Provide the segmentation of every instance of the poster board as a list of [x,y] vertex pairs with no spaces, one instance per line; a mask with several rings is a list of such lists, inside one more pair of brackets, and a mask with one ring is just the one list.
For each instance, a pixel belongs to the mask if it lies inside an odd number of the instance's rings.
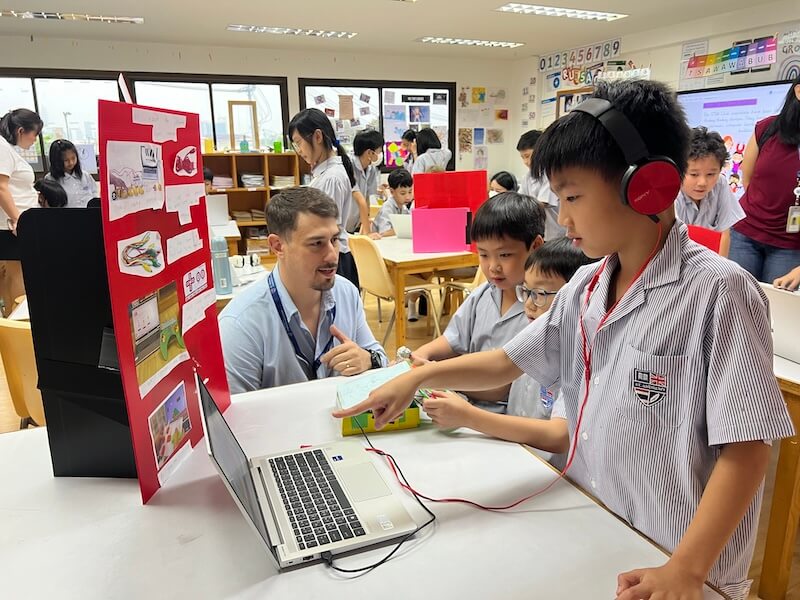
[[100,174],[104,241],[113,321],[136,466],[143,502],[147,502],[203,436],[195,372],[206,384],[222,411],[230,404],[217,320],[203,179],[198,115],[100,100],[99,107]]

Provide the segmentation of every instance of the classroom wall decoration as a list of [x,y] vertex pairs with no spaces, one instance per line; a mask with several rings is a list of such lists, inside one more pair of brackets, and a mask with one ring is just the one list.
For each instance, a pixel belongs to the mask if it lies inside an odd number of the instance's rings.
[[[222,411],[230,402],[218,328],[210,261],[209,236],[202,172],[202,157],[189,151],[200,146],[199,115],[100,100],[98,113],[102,215],[114,330],[142,501],[146,504],[202,437],[196,376],[204,380]],[[174,168],[180,160],[181,170]]]
[[568,66],[580,66],[614,58],[620,55],[621,51],[621,38],[614,39],[568,50],[562,51],[541,57],[539,63],[539,68],[540,72],[549,71],[553,69],[561,69]]
[[793,80],[800,75],[800,24],[788,29],[779,36],[778,41],[778,63],[776,80]]
[[392,168],[393,167],[403,167],[409,153],[403,148],[400,141],[391,141],[385,143],[384,152],[384,160],[386,167]]
[[752,42],[736,45],[716,53],[694,56],[688,62],[686,74],[686,78],[706,77],[719,74],[737,72],[757,68],[766,67],[777,62],[777,40],[775,36],[765,37]]
[[459,154],[472,153],[473,135],[473,130],[469,128],[458,128],[458,148]]

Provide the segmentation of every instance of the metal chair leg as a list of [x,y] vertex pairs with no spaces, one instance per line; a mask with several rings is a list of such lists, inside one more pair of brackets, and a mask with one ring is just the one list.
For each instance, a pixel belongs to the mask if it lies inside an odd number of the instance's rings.
[[385,349],[388,338],[392,330],[392,328],[395,322],[395,311],[392,311],[391,315],[382,343],[382,345]]

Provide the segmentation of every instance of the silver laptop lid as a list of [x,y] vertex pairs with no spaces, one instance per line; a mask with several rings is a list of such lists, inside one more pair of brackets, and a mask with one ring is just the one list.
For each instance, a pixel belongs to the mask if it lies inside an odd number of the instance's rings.
[[209,454],[219,467],[219,471],[227,481],[229,489],[233,491],[241,506],[269,548],[273,547],[267,529],[251,473],[251,469],[248,459],[203,382],[197,379],[200,392],[200,402]]
[[776,288],[766,283],[760,283],[769,301],[769,307],[773,337],[773,349],[775,355],[794,362],[800,362],[800,345],[797,344],[797,340],[800,335],[800,319],[797,318],[800,313],[800,293]]

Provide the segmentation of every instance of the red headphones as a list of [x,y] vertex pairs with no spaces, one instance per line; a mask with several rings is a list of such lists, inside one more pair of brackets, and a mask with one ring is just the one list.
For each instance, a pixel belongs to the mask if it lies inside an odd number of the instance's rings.
[[665,156],[655,156],[651,155],[643,139],[629,119],[607,100],[598,98],[589,98],[573,108],[572,112],[583,112],[597,119],[612,137],[622,152],[629,166],[622,180],[620,192],[622,202],[638,213],[648,216],[654,221],[658,221],[657,214],[669,208],[674,202],[680,190],[681,184],[680,170],[673,160]]

